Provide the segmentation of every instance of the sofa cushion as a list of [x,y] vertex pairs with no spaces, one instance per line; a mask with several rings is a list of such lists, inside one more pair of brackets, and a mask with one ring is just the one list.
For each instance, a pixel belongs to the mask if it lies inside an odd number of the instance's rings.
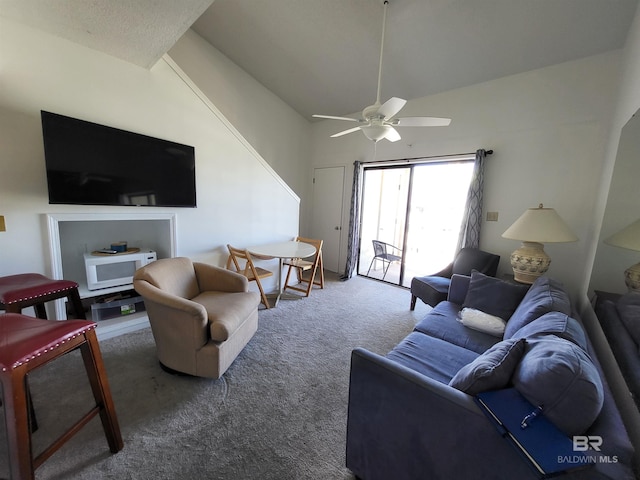
[[464,308],[460,311],[459,318],[460,322],[466,327],[498,337],[502,339],[505,329],[506,323],[502,318],[471,308]]
[[552,311],[545,314],[531,322],[525,325],[512,335],[512,338],[530,338],[548,334],[552,334],[570,341],[579,346],[587,352],[587,339],[585,331],[579,321],[564,313]]
[[616,305],[620,318],[627,329],[630,335],[636,344],[640,346],[640,292],[630,292],[623,295],[618,301]]
[[523,357],[513,375],[512,380],[516,389],[534,405],[543,407],[543,414],[568,436],[583,434],[591,425],[597,417],[602,407],[604,398],[604,389],[598,370],[584,350],[570,341],[551,335],[528,339]]
[[508,320],[516,309],[527,292],[528,286],[513,284],[475,271],[472,272],[469,287],[463,304],[463,308],[472,308],[506,320]]
[[485,351],[499,341],[499,338],[480,331],[469,329],[456,320],[460,309],[460,305],[446,301],[443,301],[430,311],[421,321],[417,323],[414,330],[445,341],[472,351],[479,354]]
[[470,395],[475,395],[484,391],[504,388],[509,384],[513,373],[523,355],[525,347],[525,338],[504,340],[496,344],[469,364],[461,368],[448,384]]
[[542,276],[537,279],[531,286],[518,306],[513,314],[508,320],[505,331],[504,338],[511,338],[515,332],[527,324],[546,313],[553,311],[558,311],[570,315],[571,313],[571,305],[570,300],[561,283],[548,277]]
[[439,339],[414,331],[402,340],[386,357],[437,381],[447,384],[460,369],[474,360],[478,354]]

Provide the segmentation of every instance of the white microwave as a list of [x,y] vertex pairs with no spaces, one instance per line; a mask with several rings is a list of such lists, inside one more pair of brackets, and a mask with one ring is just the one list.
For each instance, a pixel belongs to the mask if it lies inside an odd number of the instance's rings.
[[157,259],[156,252],[149,250],[142,250],[136,253],[118,254],[94,255],[90,253],[84,253],[84,259],[87,282],[87,286],[89,290],[96,290],[105,288],[132,284],[134,274],[137,269],[154,261]]

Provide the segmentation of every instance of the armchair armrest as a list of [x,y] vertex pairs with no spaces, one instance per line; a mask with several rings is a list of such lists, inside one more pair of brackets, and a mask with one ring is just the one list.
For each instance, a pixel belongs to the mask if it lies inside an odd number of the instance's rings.
[[[152,329],[162,329],[166,331],[170,331],[173,336],[182,339],[185,348],[198,348],[207,343],[209,338],[208,319],[206,310],[204,306],[188,299],[170,294],[156,287],[145,280],[134,279],[134,289],[143,297],[150,322],[153,316]],[[163,347],[157,342],[158,349]]]
[[453,263],[450,263],[449,265],[440,271],[429,275],[430,276],[435,276],[447,278],[451,278],[453,273]]
[[188,315],[195,316],[203,315],[206,319],[206,311],[202,305],[185,298],[170,294],[156,287],[145,280],[134,279],[134,288],[143,298],[146,302],[148,300],[159,304],[165,307]]
[[245,292],[249,291],[248,281],[246,277],[238,273],[219,267],[203,263],[194,262],[194,267],[200,291],[240,292]]

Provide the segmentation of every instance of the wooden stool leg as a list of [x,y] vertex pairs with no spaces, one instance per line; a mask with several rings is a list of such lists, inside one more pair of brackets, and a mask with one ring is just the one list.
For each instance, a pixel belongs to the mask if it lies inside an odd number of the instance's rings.
[[79,289],[72,289],[67,296],[68,300],[73,307],[75,314],[75,319],[86,319],[86,316],[84,312],[84,307],[82,304],[78,290]]
[[100,416],[102,424],[111,452],[115,453],[119,451],[123,448],[123,442],[109,385],[98,341],[94,330],[90,330],[85,333],[86,343],[80,346],[85,367],[96,403],[100,408]]
[[25,378],[25,386],[27,401],[28,411],[29,413],[28,420],[30,432],[35,432],[38,428],[38,424],[35,409],[33,403],[30,389],[27,376]]
[[6,429],[11,478],[16,479],[34,479],[34,467],[32,461],[33,456],[31,438],[29,427],[28,405],[25,374],[23,369],[17,369],[12,372],[6,372],[2,376],[2,382]]
[[33,305],[33,307],[36,313],[37,318],[46,319],[44,320],[48,319],[47,317],[45,305],[44,303],[38,303]]

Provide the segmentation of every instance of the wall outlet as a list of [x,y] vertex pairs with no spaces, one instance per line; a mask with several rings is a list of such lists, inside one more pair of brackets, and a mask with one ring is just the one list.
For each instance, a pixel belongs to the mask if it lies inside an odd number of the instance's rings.
[[498,221],[498,212],[487,212],[486,216],[486,220],[489,221]]

